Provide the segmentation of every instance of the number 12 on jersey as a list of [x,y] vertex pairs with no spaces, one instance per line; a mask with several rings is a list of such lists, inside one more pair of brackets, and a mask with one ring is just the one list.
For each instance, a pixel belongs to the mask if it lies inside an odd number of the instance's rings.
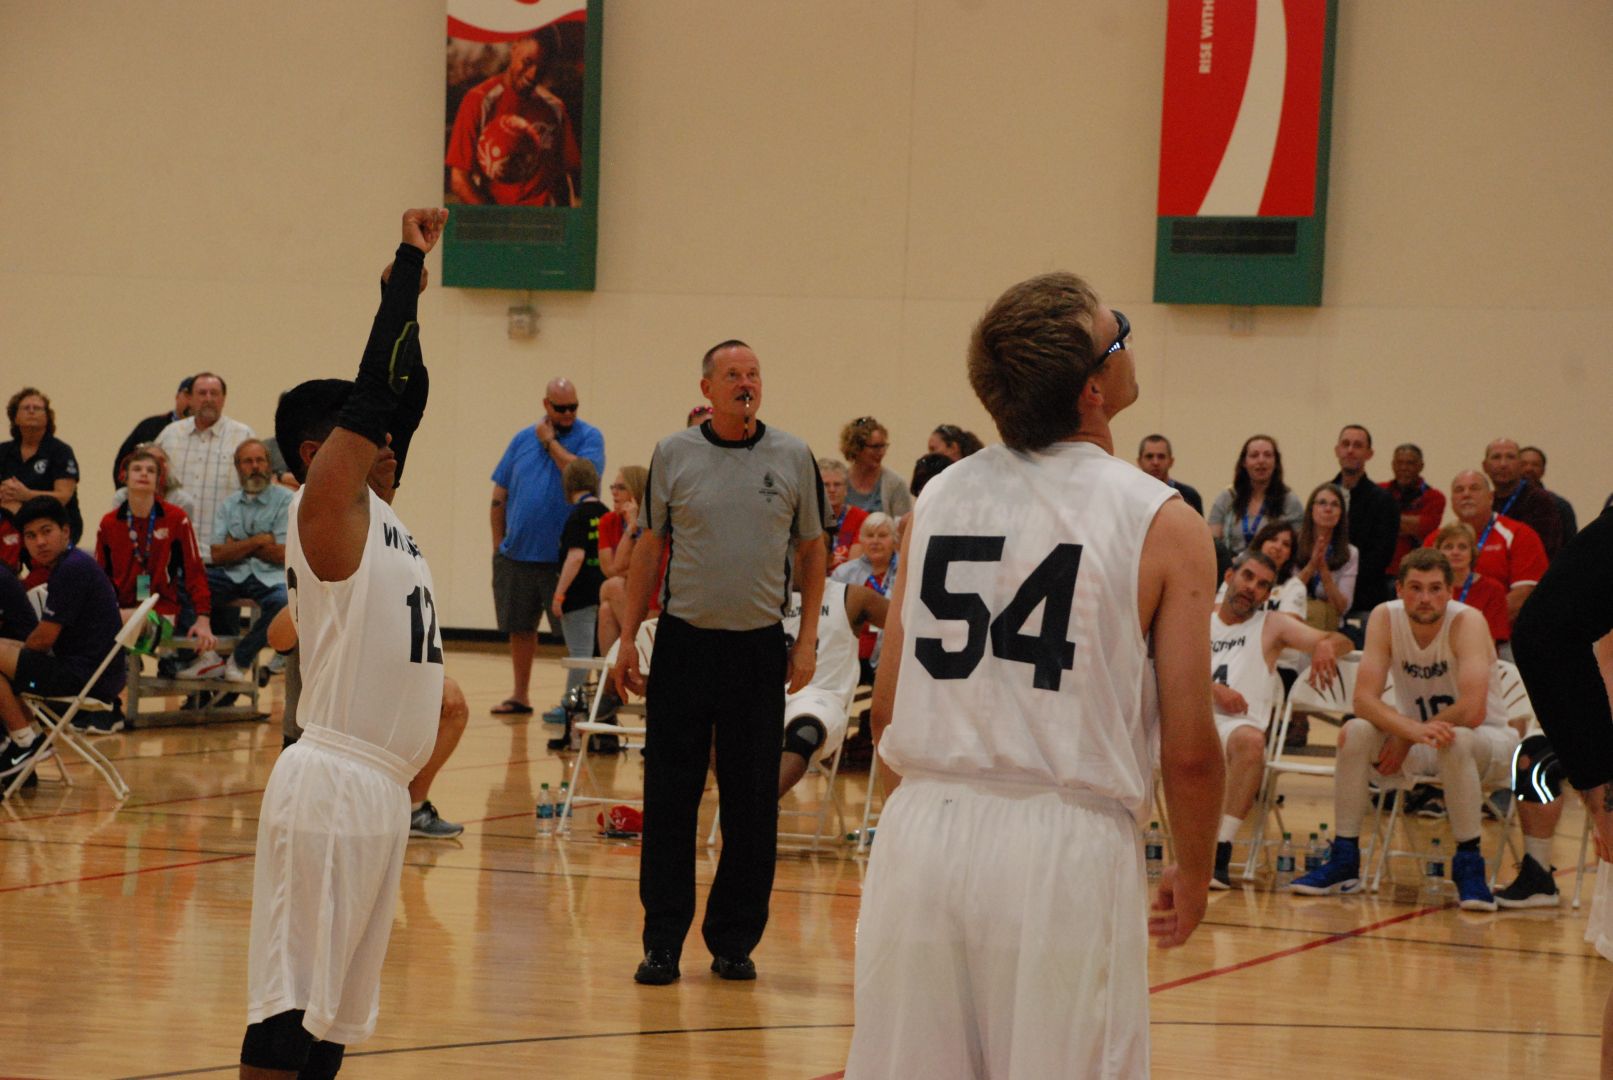
[[[952,562],[1000,562],[1006,537],[938,535],[931,537],[924,554],[920,599],[938,620],[966,622],[969,631],[962,650],[948,653],[939,638],[916,638],[915,657],[934,679],[968,679],[983,658],[988,637],[996,658],[1032,665],[1034,688],[1059,691],[1063,672],[1074,667],[1075,643],[1067,639],[1082,551],[1081,544],[1060,543],[1025,579],[1005,608],[995,618],[979,593],[954,593],[945,586]],[[1037,606],[1043,606],[1040,632],[1033,636],[1020,632]]]
[[[443,664],[443,654],[438,642],[439,638],[436,612],[430,591],[418,585],[404,600],[411,611],[411,634],[410,663]],[[429,630],[426,623],[425,610],[430,609]]]

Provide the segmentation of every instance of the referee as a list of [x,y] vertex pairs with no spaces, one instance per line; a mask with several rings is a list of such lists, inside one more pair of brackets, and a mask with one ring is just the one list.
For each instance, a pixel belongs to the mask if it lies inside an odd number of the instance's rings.
[[[751,954],[766,926],[776,858],[778,785],[785,692],[804,688],[812,678],[826,559],[823,531],[825,501],[814,456],[804,441],[759,422],[762,382],[757,355],[742,341],[727,340],[709,349],[702,361],[701,393],[712,403],[711,419],[661,440],[654,453],[639,522],[645,533],[632,552],[618,661],[612,676],[618,689],[647,694],[648,724],[640,880],[645,956],[634,977],[640,983],[663,986],[680,978],[679,957],[694,914],[697,819],[713,737],[724,843],[701,929],[717,974],[726,979],[755,979]],[[671,543],[647,693],[634,644],[666,546]],[[790,647],[780,624],[792,591],[792,560],[803,613],[799,639]]]

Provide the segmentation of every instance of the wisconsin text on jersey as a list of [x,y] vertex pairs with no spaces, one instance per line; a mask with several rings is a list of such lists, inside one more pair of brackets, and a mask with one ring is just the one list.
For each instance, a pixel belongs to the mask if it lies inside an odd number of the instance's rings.
[[384,545],[403,552],[417,559],[423,558],[412,536],[388,523],[382,522]]
[[1236,638],[1217,640],[1212,640],[1211,645],[1212,653],[1239,648],[1245,644],[1246,640],[1246,636],[1240,636]]
[[1431,665],[1419,665],[1406,661],[1402,661],[1402,669],[1404,674],[1410,677],[1420,679],[1431,679],[1444,676],[1449,671],[1449,661],[1441,660]]

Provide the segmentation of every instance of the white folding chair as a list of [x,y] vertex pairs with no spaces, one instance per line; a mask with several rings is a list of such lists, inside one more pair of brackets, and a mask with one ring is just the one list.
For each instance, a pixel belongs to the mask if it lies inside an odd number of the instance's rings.
[[[600,720],[598,715],[606,679],[618,656],[618,644],[613,644],[605,658],[562,660],[562,667],[589,670],[597,680],[594,692],[590,696],[588,719],[573,723],[572,730],[581,741],[573,764],[567,799],[562,809],[562,816],[568,819],[577,805],[629,805],[642,808],[642,799],[624,798],[605,791],[594,774],[589,759],[588,742],[591,735],[611,735],[617,737],[621,749],[642,748],[647,729],[643,724],[631,725],[620,722],[623,716],[644,717],[644,705],[623,703],[612,718]],[[642,624],[636,639],[640,656],[641,671],[648,677],[656,620],[649,620]]]
[[[107,667],[138,641],[148,614],[155,606],[158,599],[154,594],[141,603],[128,617],[107,654],[74,696],[57,696],[22,693],[20,699],[39,719],[45,730],[43,745],[11,780],[0,798],[8,798],[18,790],[41,762],[53,756],[58,745],[69,747],[87,762],[107,783],[115,798],[121,801],[128,797],[130,789],[110,760],[72,726],[73,719],[81,712],[111,711],[113,703],[91,698],[90,692]],[[72,784],[65,767],[61,769],[64,782]]]
[[1360,652],[1353,652],[1337,660],[1337,676],[1326,688],[1313,688],[1308,681],[1308,669],[1296,680],[1282,708],[1279,720],[1268,740],[1268,756],[1262,788],[1257,802],[1258,814],[1249,857],[1245,862],[1243,877],[1245,881],[1253,880],[1256,854],[1264,849],[1268,818],[1276,815],[1279,835],[1285,830],[1278,801],[1278,789],[1281,778],[1286,775],[1333,777],[1336,769],[1332,763],[1290,758],[1285,754],[1287,737],[1294,715],[1319,716],[1340,724],[1353,716],[1353,697],[1360,660]]
[[[780,805],[779,814],[781,819],[812,822],[813,830],[808,832],[781,828],[777,834],[780,841],[813,852],[818,851],[826,838],[839,840],[846,833],[846,817],[840,791],[837,785],[838,771],[844,746],[843,742],[825,763],[815,759],[809,763],[802,782],[813,776],[823,776],[825,785],[824,794],[813,806],[805,809],[793,809]],[[720,833],[720,807],[714,815],[707,839],[707,847],[715,846]],[[792,793],[801,789],[798,782]]]

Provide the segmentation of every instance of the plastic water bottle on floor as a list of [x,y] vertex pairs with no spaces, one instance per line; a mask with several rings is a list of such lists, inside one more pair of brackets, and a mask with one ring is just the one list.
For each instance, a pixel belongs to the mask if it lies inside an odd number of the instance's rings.
[[1284,832],[1282,843],[1277,854],[1274,887],[1276,891],[1286,890],[1295,876],[1295,855],[1290,832]]
[[1423,902],[1433,904],[1442,903],[1444,899],[1445,871],[1444,855],[1438,838],[1432,838],[1431,848],[1426,858],[1422,896]]
[[556,808],[547,783],[542,783],[536,809],[537,834],[541,836],[553,835],[555,826],[555,814]]
[[1307,873],[1321,868],[1327,862],[1327,850],[1317,832],[1311,832],[1305,855],[1305,869]]
[[1165,848],[1164,837],[1157,821],[1153,821],[1144,836],[1144,844],[1147,879],[1151,882],[1158,882],[1163,874]]
[[1329,836],[1327,823],[1323,822],[1319,826],[1319,837],[1324,853],[1324,862],[1330,860],[1332,851],[1332,841]]
[[554,808],[556,833],[562,836],[569,835],[571,823],[568,811],[568,802],[570,798],[569,781],[562,781],[559,790]]

